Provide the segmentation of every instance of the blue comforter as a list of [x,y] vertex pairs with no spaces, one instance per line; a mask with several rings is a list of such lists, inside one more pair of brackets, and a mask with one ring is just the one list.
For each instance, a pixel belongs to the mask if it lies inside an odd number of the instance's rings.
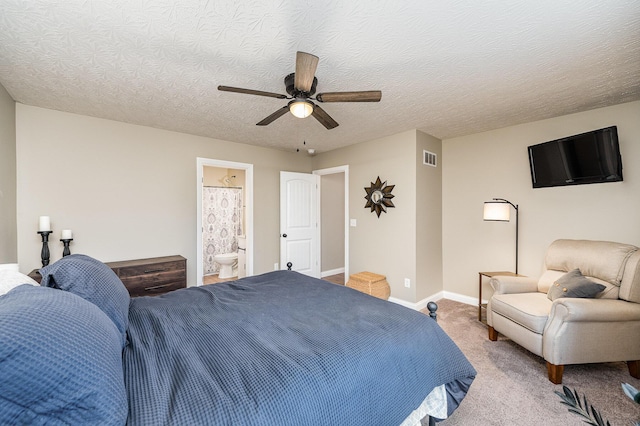
[[130,302],[128,343],[123,352],[125,380],[129,401],[128,424],[143,425],[184,424],[225,425],[396,425],[401,423],[435,387],[446,384],[449,392],[449,413],[453,411],[477,374],[459,349],[434,321],[426,315],[361,293],[351,289],[289,271],[279,271],[226,283],[188,288],[156,297],[133,298]]

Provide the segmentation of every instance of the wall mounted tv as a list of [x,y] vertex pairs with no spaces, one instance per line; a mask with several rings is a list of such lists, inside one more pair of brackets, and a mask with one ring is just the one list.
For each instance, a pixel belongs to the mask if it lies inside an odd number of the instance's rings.
[[529,146],[528,151],[533,188],[623,181],[622,164],[616,125],[610,127],[535,145]]

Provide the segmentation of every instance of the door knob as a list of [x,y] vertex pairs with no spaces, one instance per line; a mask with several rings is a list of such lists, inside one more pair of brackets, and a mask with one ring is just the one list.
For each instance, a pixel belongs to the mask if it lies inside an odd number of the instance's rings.
[[287,238],[287,234],[285,233],[286,234],[282,234],[282,237]]

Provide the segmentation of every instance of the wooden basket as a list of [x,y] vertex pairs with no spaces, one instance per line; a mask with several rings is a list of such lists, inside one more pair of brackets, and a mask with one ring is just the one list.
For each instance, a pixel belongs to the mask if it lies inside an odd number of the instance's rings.
[[390,287],[385,276],[366,271],[350,275],[349,281],[347,282],[346,286],[381,299],[387,300],[390,295]]

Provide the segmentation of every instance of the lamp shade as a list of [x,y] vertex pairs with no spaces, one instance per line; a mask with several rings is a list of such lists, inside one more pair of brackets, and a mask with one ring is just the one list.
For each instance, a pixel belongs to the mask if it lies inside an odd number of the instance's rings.
[[490,202],[484,202],[484,206],[483,219],[486,221],[510,221],[510,204],[505,202],[494,201]]
[[313,104],[307,101],[303,100],[294,100],[289,105],[290,112],[296,117],[301,118],[305,118],[312,114],[313,110]]

